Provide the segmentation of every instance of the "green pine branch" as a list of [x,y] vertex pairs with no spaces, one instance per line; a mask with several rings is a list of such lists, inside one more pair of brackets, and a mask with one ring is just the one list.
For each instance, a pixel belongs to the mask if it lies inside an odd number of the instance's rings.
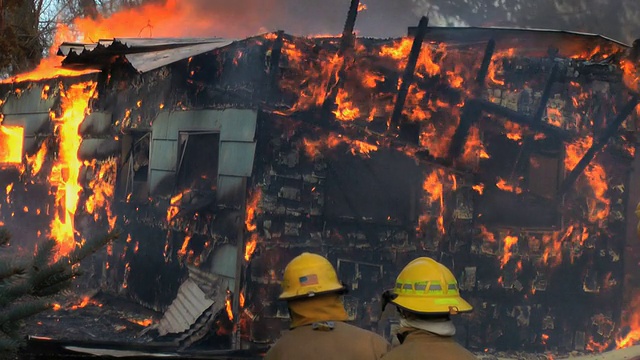
[[0,259],[0,281],[8,280],[10,278],[16,275],[21,275],[26,273],[26,268],[29,266],[26,262],[18,260],[18,261],[2,258],[4,259]]

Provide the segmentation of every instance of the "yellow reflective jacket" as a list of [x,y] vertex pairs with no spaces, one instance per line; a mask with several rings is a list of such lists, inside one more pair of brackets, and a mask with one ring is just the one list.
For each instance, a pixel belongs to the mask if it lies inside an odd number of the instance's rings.
[[372,332],[338,321],[312,324],[297,327],[285,333],[266,354],[265,360],[373,360],[381,359],[384,354],[389,350],[389,344],[384,338]]
[[399,360],[418,359],[441,360],[473,360],[477,358],[474,355],[456,342],[453,337],[441,336],[423,330],[403,328],[398,332],[404,336],[404,340],[401,345],[394,348],[383,357],[383,360]]

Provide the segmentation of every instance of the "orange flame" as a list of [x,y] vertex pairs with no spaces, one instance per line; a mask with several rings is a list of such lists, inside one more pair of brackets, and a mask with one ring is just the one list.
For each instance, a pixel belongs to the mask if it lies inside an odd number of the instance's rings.
[[252,193],[248,201],[246,206],[245,225],[247,231],[250,232],[257,230],[256,219],[256,215],[260,209],[258,206],[262,196],[261,188],[256,187]]
[[478,185],[473,185],[472,188],[474,191],[478,192],[479,195],[483,195],[484,189],[484,184],[476,184]]
[[24,134],[24,129],[19,126],[6,126],[0,125],[0,165],[12,164],[13,165],[22,163],[22,157]]
[[36,176],[41,170],[44,163],[47,152],[47,146],[46,142],[43,142],[39,149],[37,153],[31,156],[26,156],[27,164],[29,165],[30,171],[31,176]]
[[511,140],[516,142],[520,142],[523,138],[523,130],[521,126],[519,124],[508,121],[506,121],[504,125],[505,133],[506,137]]
[[102,304],[95,300],[87,296],[86,296],[84,297],[83,297],[80,303],[75,305],[73,305],[68,309],[72,310],[76,310],[80,308],[83,308],[89,305],[93,305],[95,306],[102,307]]
[[517,193],[515,194],[520,194],[523,192],[522,188],[516,185],[509,184],[505,179],[499,178],[498,177],[498,182],[496,183],[496,187],[501,190],[503,191]]
[[227,297],[227,299],[225,301],[225,308],[227,315],[228,319],[232,321],[234,318],[233,314],[231,301],[229,297]]
[[463,154],[462,158],[465,163],[473,163],[477,159],[489,159],[490,157],[486,151],[485,147],[480,138],[480,132],[477,126],[472,126],[469,131],[469,134],[465,145]]
[[[432,206],[435,202],[439,203],[439,213],[436,222],[439,231],[443,234],[445,233],[444,222],[444,214],[445,210],[444,199],[444,188],[442,180],[444,177],[444,170],[438,169],[427,175],[423,183],[424,196],[424,200],[427,205]],[[430,220],[431,216],[426,214],[422,214],[419,219],[419,230]]]
[[78,135],[78,129],[87,112],[89,100],[94,94],[96,82],[88,82],[73,85],[69,89],[61,91],[61,99],[62,117],[54,119],[56,130],[59,134],[60,147],[57,160],[53,166],[50,177],[50,183],[57,189],[55,193],[55,213],[51,228],[51,236],[59,243],[59,254],[66,254],[76,246],[75,235],[74,219],[82,186],[78,183],[80,168],[82,164],[77,155],[82,138]]
[[622,325],[628,329],[628,333],[624,336],[618,336],[616,340],[616,346],[618,349],[632,346],[640,343],[640,295],[637,291],[630,297],[631,301],[630,305],[623,313]]
[[85,166],[93,169],[97,174],[90,180],[88,185],[91,190],[91,194],[87,199],[85,203],[85,208],[88,214],[94,215],[94,220],[97,221],[100,219],[100,213],[95,210],[103,209],[107,217],[110,230],[115,227],[116,217],[113,213],[111,207],[111,203],[114,197],[117,166],[117,162],[114,158],[106,161],[99,163],[95,160],[91,162],[86,162]]
[[241,308],[244,308],[245,302],[245,298],[244,291],[243,291],[241,292],[240,293],[239,300],[239,304]]
[[255,251],[257,246],[258,234],[254,233],[246,244],[245,247],[245,253],[244,258],[246,262],[250,261],[251,257]]
[[512,256],[512,249],[518,242],[518,237],[516,236],[508,235],[504,238],[503,245],[503,252],[501,260],[501,268],[505,268],[503,267],[508,263]]
[[187,254],[187,250],[191,239],[191,235],[186,235],[184,239],[183,243],[180,250],[178,251],[178,255],[182,257],[183,257]]
[[[593,198],[588,199],[587,205],[589,210],[588,218],[591,223],[595,223],[607,219],[610,212],[610,201],[605,195],[608,190],[607,174],[603,166],[594,159],[584,171],[582,176],[586,178],[588,186],[591,188]],[[565,167],[569,171],[573,170],[592,145],[594,139],[590,136],[588,136],[566,145]]]
[[153,319],[149,318],[147,319],[127,319],[127,321],[145,327],[147,327],[153,324]]

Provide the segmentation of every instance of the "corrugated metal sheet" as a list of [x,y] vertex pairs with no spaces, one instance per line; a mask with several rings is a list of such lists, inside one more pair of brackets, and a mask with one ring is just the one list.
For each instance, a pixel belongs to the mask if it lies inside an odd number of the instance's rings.
[[256,143],[252,142],[233,142],[225,141],[220,143],[219,160],[219,167],[218,171],[219,175],[224,175],[246,177],[252,176],[251,175],[253,167]]
[[181,333],[189,329],[190,327],[198,318],[203,313],[214,304],[214,301],[206,297],[204,293],[193,280],[187,279],[180,287],[176,298],[169,307],[158,324],[158,330],[161,336],[168,334],[176,334]]
[[1,110],[3,114],[23,114],[44,113],[48,113],[52,107],[56,99],[55,97],[49,97],[46,99],[42,99],[43,87],[41,84],[37,84],[29,89],[21,92],[19,96],[14,93],[11,93],[4,104]]
[[103,39],[96,43],[89,44],[79,43],[62,43],[58,50],[58,55],[67,56],[63,61],[63,66],[71,68],[102,68],[109,64],[110,58],[114,55],[123,55],[135,69],[142,73],[197,55],[230,45],[235,40],[216,38],[188,38],[182,39],[160,38],[116,38],[114,39]]
[[181,60],[204,53],[211,51],[215,49],[227,46],[233,42],[225,39],[218,42],[193,45],[158,51],[134,53],[125,55],[126,58],[133,67],[140,73],[144,73]]
[[85,117],[84,121],[80,124],[79,131],[80,135],[85,136],[98,136],[103,135],[109,133],[112,123],[112,114],[105,112],[94,112]]

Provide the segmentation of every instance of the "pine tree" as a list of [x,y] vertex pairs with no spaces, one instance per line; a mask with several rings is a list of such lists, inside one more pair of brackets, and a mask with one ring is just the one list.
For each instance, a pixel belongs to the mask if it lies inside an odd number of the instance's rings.
[[[53,307],[50,297],[70,286],[73,279],[81,274],[78,264],[83,260],[101,248],[109,242],[118,238],[119,232],[112,232],[104,236],[89,240],[66,255],[54,261],[53,257],[57,246],[55,240],[49,239],[39,244],[33,256],[12,257],[0,255],[0,354],[14,352],[20,345],[18,331],[22,321],[36,314]],[[4,228],[0,227],[0,246],[6,248],[10,242],[11,234]]]

